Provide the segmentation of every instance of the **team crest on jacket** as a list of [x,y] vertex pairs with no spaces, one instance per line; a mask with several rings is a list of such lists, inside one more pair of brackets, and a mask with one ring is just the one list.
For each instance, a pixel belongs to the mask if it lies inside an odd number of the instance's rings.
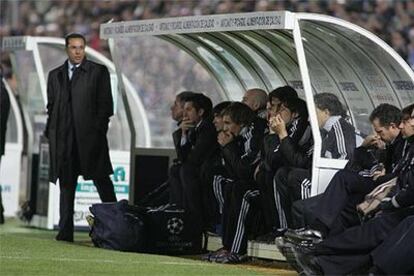
[[184,227],[184,223],[182,219],[175,217],[171,218],[170,218],[167,223],[167,228],[170,234],[174,235],[178,235],[183,231]]

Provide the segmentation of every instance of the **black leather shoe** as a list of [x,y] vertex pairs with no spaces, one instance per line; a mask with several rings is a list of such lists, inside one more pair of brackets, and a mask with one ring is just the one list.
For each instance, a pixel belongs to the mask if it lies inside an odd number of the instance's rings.
[[279,237],[283,236],[286,231],[286,229],[276,229],[266,234],[260,236],[255,239],[257,241],[272,244],[274,244],[276,238]]
[[288,242],[282,237],[278,237],[275,239],[275,243],[278,248],[279,252],[286,258],[286,260],[290,266],[300,274],[302,273],[302,269],[297,262],[295,255],[294,247],[295,247],[293,243]]
[[318,262],[318,258],[315,256],[307,254],[303,254],[295,250],[295,254],[298,265],[302,268],[302,274],[307,275],[323,275],[323,271],[321,267]]
[[370,268],[368,272],[368,276],[373,276],[386,275],[379,267],[375,266],[374,266]]
[[316,244],[322,241],[324,238],[323,234],[319,231],[312,229],[300,229],[298,230],[289,230],[284,234],[285,238],[295,244],[300,244],[305,245],[309,243],[310,244]]
[[55,238],[56,241],[62,241],[69,242],[73,243],[74,242],[73,235],[72,236],[63,234],[59,232]]

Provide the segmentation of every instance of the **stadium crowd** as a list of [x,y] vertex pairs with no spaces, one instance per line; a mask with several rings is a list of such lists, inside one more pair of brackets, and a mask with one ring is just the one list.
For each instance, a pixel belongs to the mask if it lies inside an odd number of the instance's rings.
[[[292,265],[304,274],[343,274],[367,272],[378,273],[411,273],[414,268],[408,259],[413,252],[398,238],[413,234],[414,196],[414,103],[401,110],[389,104],[376,105],[369,118],[374,130],[373,134],[362,137],[347,118],[347,113],[339,99],[331,93],[316,94],[314,98],[322,141],[321,152],[314,153],[314,142],[309,123],[306,104],[291,86],[283,86],[268,93],[257,88],[246,91],[241,102],[221,102],[213,107],[213,100],[203,94],[187,91],[178,94],[171,108],[171,115],[176,123],[173,138],[177,158],[170,169],[168,196],[150,204],[155,205],[166,203],[185,208],[194,224],[194,232],[212,231],[222,236],[223,248],[202,256],[206,261],[222,263],[240,263],[247,259],[247,239],[252,238],[265,242],[276,243]],[[107,45],[99,39],[99,25],[113,18],[115,21],[204,14],[274,10],[289,10],[332,14],[358,24],[381,36],[414,67],[414,1],[256,1],[19,1],[19,21],[17,26],[10,27],[7,17],[2,17],[1,35],[44,35],[62,37],[65,33],[74,31],[86,34],[92,47],[109,55]],[[328,158],[349,160],[347,167],[335,174],[324,194],[310,198],[313,153]],[[372,190],[384,184],[391,189],[369,212],[360,205]],[[383,254],[394,249],[400,262],[398,266]],[[11,14],[12,1],[2,2],[2,11]]]
[[[0,20],[0,36],[25,35],[63,37],[66,33],[77,32],[86,35],[88,45],[109,57],[110,53],[106,40],[99,40],[99,25],[110,20],[118,21],[147,19],[165,17],[259,11],[286,10],[329,14],[355,23],[373,32],[389,43],[413,68],[414,64],[414,1],[299,1],[295,0],[225,1],[176,1],[172,0],[164,1],[125,0],[121,1],[64,1],[1,1],[0,11],[3,15]],[[155,49],[153,40],[137,41],[135,51],[128,51],[129,44],[122,46],[122,40],[118,46],[132,57],[122,60],[125,73],[130,80],[134,80],[134,88],[149,111],[147,115],[151,128],[152,143],[156,146],[172,146],[169,136],[173,126],[167,121],[160,122],[157,118],[168,116],[168,106],[177,90],[186,90],[208,91],[213,103],[218,103],[221,99],[216,83],[210,78],[206,70],[187,55],[172,46],[158,43]],[[4,74],[8,79],[11,74],[11,66],[8,53],[1,53],[1,61]],[[160,85],[159,76],[163,77],[164,83]],[[154,49],[159,53],[153,56]],[[177,63],[176,57],[180,57]]]
[[[57,1],[1,1],[0,6],[1,19],[0,24],[0,36],[18,35],[49,36],[61,37],[70,32],[76,32],[85,34],[88,40],[88,45],[109,56],[107,43],[99,39],[99,25],[112,19],[116,21],[137,20],[167,17],[243,12],[284,10],[328,14],[354,23],[376,34],[390,45],[414,68],[414,1],[410,0],[393,1],[389,0],[358,0],[354,1],[338,0],[317,0],[313,1],[297,0],[203,0],[196,1],[178,0],[126,0],[114,1],[92,0],[87,1],[79,0],[61,0]],[[6,63],[7,55],[2,55],[2,63]],[[13,14],[18,17],[13,19]]]

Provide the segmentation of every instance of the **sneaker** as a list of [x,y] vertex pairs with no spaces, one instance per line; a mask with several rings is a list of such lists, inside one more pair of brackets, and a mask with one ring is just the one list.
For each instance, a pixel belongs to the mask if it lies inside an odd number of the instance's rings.
[[216,263],[229,264],[236,264],[241,263],[247,261],[248,257],[247,254],[241,254],[230,252],[225,253],[227,254],[223,254],[217,257],[215,261]]
[[91,215],[87,215],[86,218],[86,220],[89,226],[90,227],[94,226],[94,217]]
[[220,256],[228,252],[224,247],[212,252],[210,252],[201,256],[201,260],[206,261],[213,262]]

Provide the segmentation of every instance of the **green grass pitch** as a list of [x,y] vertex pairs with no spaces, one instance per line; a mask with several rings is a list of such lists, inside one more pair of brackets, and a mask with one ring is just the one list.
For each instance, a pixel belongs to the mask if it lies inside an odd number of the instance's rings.
[[40,230],[27,227],[17,220],[7,220],[5,224],[0,226],[0,275],[4,276],[13,275],[109,275],[272,275],[296,275],[290,271],[270,269],[251,265],[226,265],[214,264],[196,260],[197,257],[175,257],[134,253],[128,253],[94,248],[87,233],[79,232],[75,233],[75,243],[58,242],[53,239],[57,231]]

